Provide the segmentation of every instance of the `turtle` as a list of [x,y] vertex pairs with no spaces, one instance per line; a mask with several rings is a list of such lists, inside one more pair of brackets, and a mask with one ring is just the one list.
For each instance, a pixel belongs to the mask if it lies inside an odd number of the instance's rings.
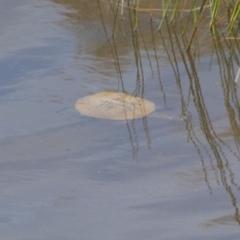
[[97,118],[117,120],[128,120],[132,119],[141,118],[155,111],[155,104],[148,100],[139,97],[135,97],[131,95],[125,93],[115,92],[101,92],[81,98],[76,102],[75,109],[83,115]]

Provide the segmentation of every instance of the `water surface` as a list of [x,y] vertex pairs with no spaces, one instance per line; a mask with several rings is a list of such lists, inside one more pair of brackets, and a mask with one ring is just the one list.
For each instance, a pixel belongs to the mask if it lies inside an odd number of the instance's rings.
[[[0,166],[0,229],[2,239],[105,239],[239,239],[239,158],[238,135],[231,132],[237,118],[229,118],[226,109],[236,110],[225,97],[221,73],[216,54],[212,57],[206,45],[195,65],[200,82],[203,99],[192,97],[188,90],[197,82],[190,78],[180,54],[176,49],[177,67],[180,80],[176,78],[160,36],[156,36],[155,50],[147,20],[142,30],[146,40],[148,52],[144,51],[144,43],[140,42],[141,58],[136,58],[131,41],[131,33],[127,19],[123,21],[122,30],[116,31],[117,55],[114,51],[111,35],[112,28],[111,15],[108,4],[101,3],[102,19],[97,1],[28,1],[30,0],[5,2],[0,15],[1,48],[0,65],[1,72],[0,85],[0,149],[1,155]],[[79,98],[102,91],[124,91],[135,94],[154,102],[156,106],[156,112],[143,119],[124,121],[105,120],[83,116],[75,111],[75,103]]]

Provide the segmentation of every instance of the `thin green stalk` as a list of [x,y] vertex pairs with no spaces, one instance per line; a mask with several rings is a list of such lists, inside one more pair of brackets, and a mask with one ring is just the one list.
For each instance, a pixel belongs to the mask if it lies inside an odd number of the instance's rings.
[[232,30],[232,29],[234,25],[237,21],[239,16],[240,16],[240,3],[238,2],[236,2],[231,16],[229,26],[230,27],[228,32],[228,36]]
[[139,0],[135,0],[137,1],[134,1],[134,6],[135,18],[134,29],[135,31],[138,27],[139,13]]
[[168,2],[166,8],[165,7],[165,2],[166,1],[162,0],[163,12],[162,19],[159,25],[158,30],[159,31],[160,30],[163,23],[165,19],[166,15],[168,12],[169,7],[171,2],[171,0],[168,0]]
[[210,10],[211,16],[210,27],[211,29],[216,19],[220,6],[222,2],[220,1],[213,0],[210,2],[212,2]]
[[203,14],[205,9],[204,7],[206,3],[206,0],[202,3],[199,13],[198,19],[199,20],[195,23],[193,31],[191,35],[190,40],[187,46],[186,50],[188,51],[191,45],[197,30],[202,20]]
[[191,15],[192,12],[194,7],[195,7],[196,0],[193,1],[195,2],[193,2],[191,10],[189,14],[188,13],[188,17],[183,28],[182,35],[184,34],[188,23],[190,19]]
[[172,22],[175,16],[176,16],[177,10],[180,2],[181,1],[177,0],[176,1],[174,4],[174,6],[172,14],[170,18],[170,22]]

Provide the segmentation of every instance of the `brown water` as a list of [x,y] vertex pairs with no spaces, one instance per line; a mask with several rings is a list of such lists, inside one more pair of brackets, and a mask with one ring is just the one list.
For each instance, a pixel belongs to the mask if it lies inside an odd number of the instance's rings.
[[[160,35],[155,36],[156,48],[155,52],[147,14],[142,30],[149,52],[144,51],[144,43],[140,42],[141,58],[136,58],[132,44],[127,17],[116,33],[118,59],[111,40],[112,23],[111,12],[107,3],[101,3],[102,20],[97,1],[56,1],[10,0],[2,4],[0,12],[0,45],[1,49],[0,62],[0,153],[0,239],[48,240],[85,239],[96,240],[123,239],[239,239],[239,191],[240,187],[239,140],[237,117],[238,102],[235,102],[234,94],[238,95],[237,89],[231,92],[221,79],[222,67],[219,66],[216,54],[210,55],[211,44],[205,45],[200,56],[195,59],[195,66],[201,86],[201,96],[193,96],[189,89],[200,88],[187,72],[180,53],[176,50],[178,79],[170,63]],[[77,99],[101,91],[122,91],[123,87],[126,92],[140,96],[154,102],[157,108],[156,112],[143,119],[124,121],[106,120],[82,116],[74,109]],[[167,43],[170,53],[177,47],[172,49],[168,39]],[[226,92],[233,94],[226,100]],[[234,114],[230,119],[229,113]]]

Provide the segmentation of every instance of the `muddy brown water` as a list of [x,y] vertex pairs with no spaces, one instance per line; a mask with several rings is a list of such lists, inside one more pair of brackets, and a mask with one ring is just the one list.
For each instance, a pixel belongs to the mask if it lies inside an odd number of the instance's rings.
[[[103,240],[110,239],[185,239],[239,239],[239,193],[240,175],[239,154],[236,136],[223,139],[212,139],[207,126],[202,125],[192,100],[187,106],[192,119],[189,123],[186,116],[182,116],[182,105],[178,87],[166,54],[162,51],[161,60],[156,64],[153,49],[149,49],[149,56],[142,50],[142,64],[145,78],[144,97],[155,103],[156,112],[146,118],[126,121],[113,121],[82,116],[74,110],[76,99],[102,91],[119,91],[121,86],[112,55],[101,21],[97,1],[60,1],[13,0],[4,2],[0,11],[0,45],[1,49],[0,62],[0,154],[0,239],[44,240],[75,239]],[[220,78],[216,57],[213,57],[211,70],[209,66],[211,57],[206,52],[196,65],[201,82],[204,99],[211,117],[217,121],[211,123],[219,129],[227,129],[229,124],[224,108]],[[136,89],[136,79],[137,73],[133,51],[127,40],[122,36],[118,36],[121,40],[118,46],[123,81],[126,92],[134,93]],[[183,63],[179,61],[179,69],[183,95],[188,96],[189,79]],[[161,70],[162,88],[159,83],[158,66]],[[107,31],[111,32],[110,23],[106,17]],[[103,11],[108,11],[107,6],[103,4]],[[161,43],[158,50],[162,50]]]

